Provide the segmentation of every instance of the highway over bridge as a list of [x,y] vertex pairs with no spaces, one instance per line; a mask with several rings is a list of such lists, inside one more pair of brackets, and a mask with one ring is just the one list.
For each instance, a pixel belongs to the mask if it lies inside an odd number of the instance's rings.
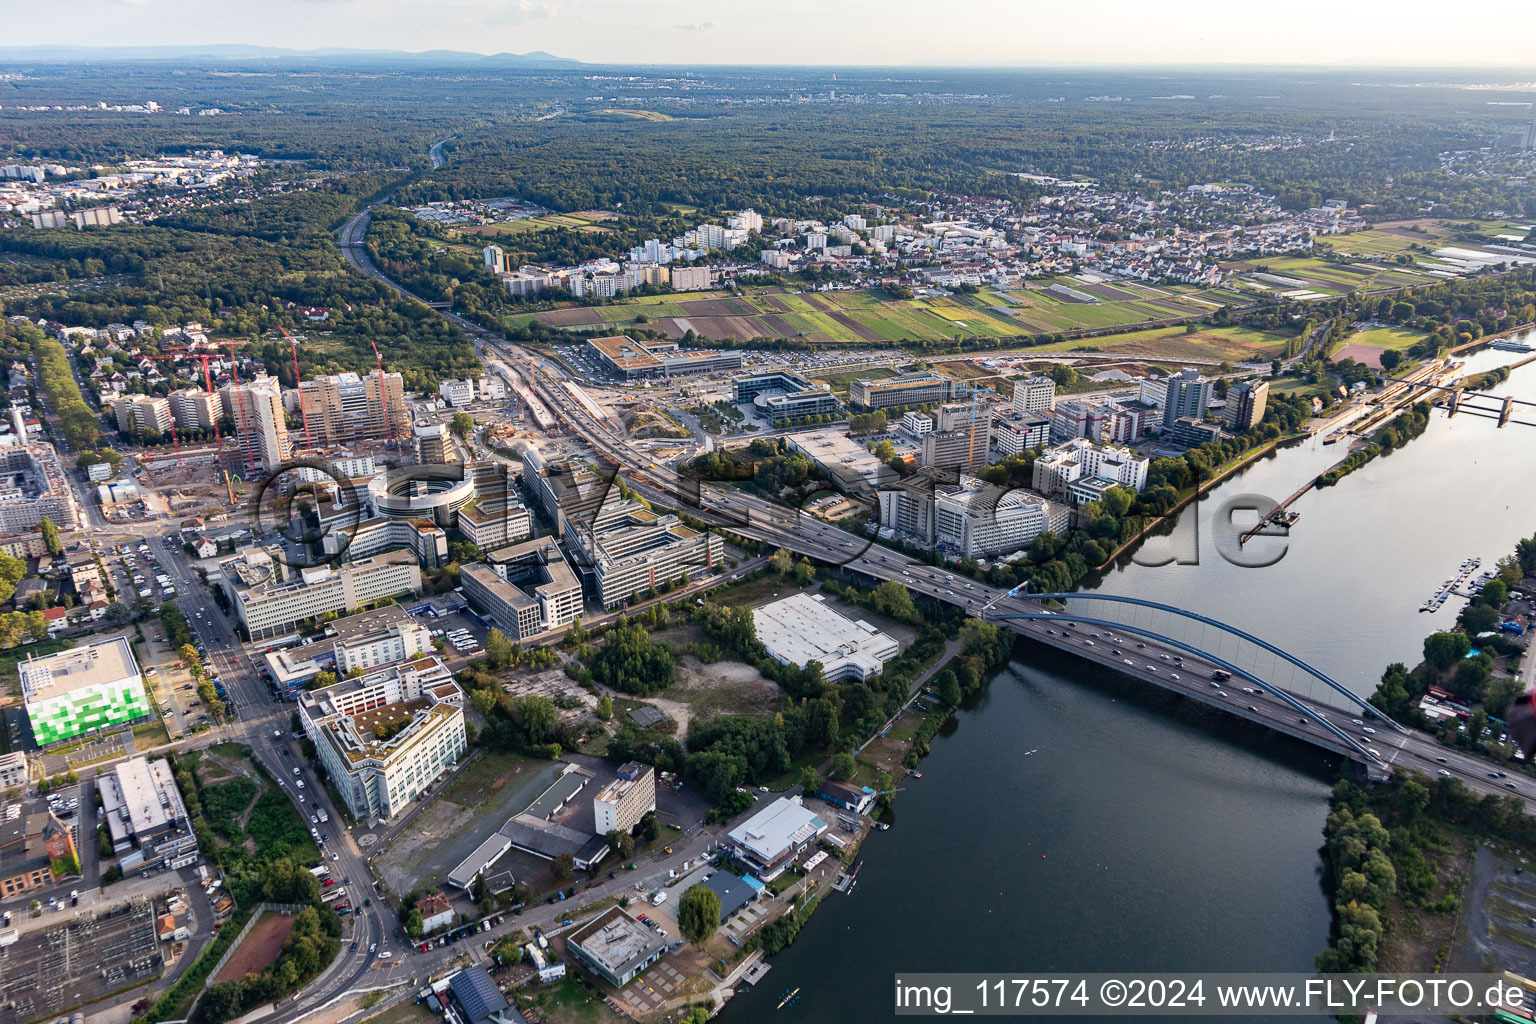
[[[961,577],[806,514],[727,485],[693,481],[591,416],[560,383],[571,378],[564,368],[455,313],[438,311],[468,334],[481,357],[497,356],[532,374],[534,390],[573,435],[579,435],[624,476],[628,488],[661,506],[676,508],[706,523],[878,581],[896,580],[913,593],[955,605],[1028,638],[1361,763],[1376,778],[1404,769],[1457,778],[1472,790],[1536,802],[1536,784],[1523,775],[1507,775],[1489,762],[1441,745],[1434,738],[1386,720],[1359,697],[1293,655],[1215,620],[1150,602],[1116,601],[1091,592],[1038,596],[1020,595]],[[362,243],[368,216],[366,209],[341,228],[339,240],[344,255],[357,269],[408,295],[373,266]],[[1231,681],[1212,679],[1217,671],[1232,673]]]

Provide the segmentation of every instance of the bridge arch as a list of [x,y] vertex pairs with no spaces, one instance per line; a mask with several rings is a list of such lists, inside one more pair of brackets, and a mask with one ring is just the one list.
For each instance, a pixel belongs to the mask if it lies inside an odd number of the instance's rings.
[[[1018,594],[1020,599],[1035,601],[1058,600],[1064,602],[1089,600],[1129,605],[1166,612],[1179,617],[1213,627],[1256,646],[1296,667],[1321,682],[1354,706],[1388,724],[1399,733],[1406,734],[1409,730],[1392,719],[1379,709],[1320,670],[1280,648],[1246,631],[1201,614],[1162,603],[1136,598],[1087,592],[1072,593]],[[1210,653],[1201,649],[1185,647],[1181,642],[1180,646],[1203,657],[1211,657]],[[1130,630],[1135,628],[1115,621],[1112,625]],[[1243,672],[1243,676],[1251,678],[1251,673]]]
[[[1368,748],[1322,714],[1311,709],[1292,694],[1258,677],[1255,672],[1248,670],[1186,642],[1156,632],[1152,630],[1111,620],[1072,614],[1071,620],[1135,634],[1195,655],[1239,677],[1250,681],[1311,721],[1315,722],[1349,749],[1358,754],[1358,759],[1369,765],[1386,766],[1384,759],[1373,755]],[[1005,613],[988,616],[987,621],[994,622],[1025,620],[1061,622],[1067,616],[1049,612],[1030,613]]]

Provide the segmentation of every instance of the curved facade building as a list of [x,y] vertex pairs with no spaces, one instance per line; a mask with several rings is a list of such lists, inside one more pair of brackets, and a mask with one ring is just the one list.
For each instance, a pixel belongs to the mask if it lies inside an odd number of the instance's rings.
[[443,477],[440,470],[434,471],[434,467],[409,466],[379,474],[368,483],[368,500],[378,516],[393,519],[429,519],[444,529],[453,526],[458,512],[477,497],[475,476],[467,465],[459,478]]

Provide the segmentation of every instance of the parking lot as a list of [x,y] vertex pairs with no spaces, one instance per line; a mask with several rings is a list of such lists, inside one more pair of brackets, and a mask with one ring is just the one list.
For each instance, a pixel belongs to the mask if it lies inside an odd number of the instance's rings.
[[[470,616],[462,613],[453,613],[428,620],[434,639],[441,635],[447,645],[442,653],[448,658],[457,657],[471,660],[482,656],[488,629],[478,621]],[[447,634],[462,631],[467,633],[473,646],[457,647]]]

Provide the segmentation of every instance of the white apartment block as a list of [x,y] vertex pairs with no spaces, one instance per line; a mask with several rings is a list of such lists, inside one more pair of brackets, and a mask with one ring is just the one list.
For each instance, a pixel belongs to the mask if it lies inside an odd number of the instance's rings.
[[186,389],[172,392],[168,396],[171,414],[178,428],[189,430],[205,430],[213,428],[222,415],[222,405],[217,393],[193,389]]
[[595,830],[597,835],[604,836],[611,831],[630,832],[645,814],[656,809],[655,771],[652,766],[629,761],[618,769],[619,778],[610,783],[594,797]]
[[715,285],[715,273],[712,267],[674,267],[671,271],[671,286],[677,291],[707,290]]
[[1069,494],[1074,483],[1080,480],[1100,479],[1133,491],[1140,491],[1146,484],[1150,461],[1125,448],[1096,445],[1084,437],[1067,442],[1044,454],[1034,462],[1032,484],[1033,489],[1047,495],[1058,496]]
[[1021,413],[1040,412],[1048,412],[1053,408],[1056,384],[1053,379],[1043,376],[1031,376],[1015,382],[1012,395],[1012,402],[1015,410]]
[[164,434],[169,432],[172,424],[172,414],[170,402],[165,398],[146,395],[126,395],[114,399],[112,403],[120,433],[145,433]]

